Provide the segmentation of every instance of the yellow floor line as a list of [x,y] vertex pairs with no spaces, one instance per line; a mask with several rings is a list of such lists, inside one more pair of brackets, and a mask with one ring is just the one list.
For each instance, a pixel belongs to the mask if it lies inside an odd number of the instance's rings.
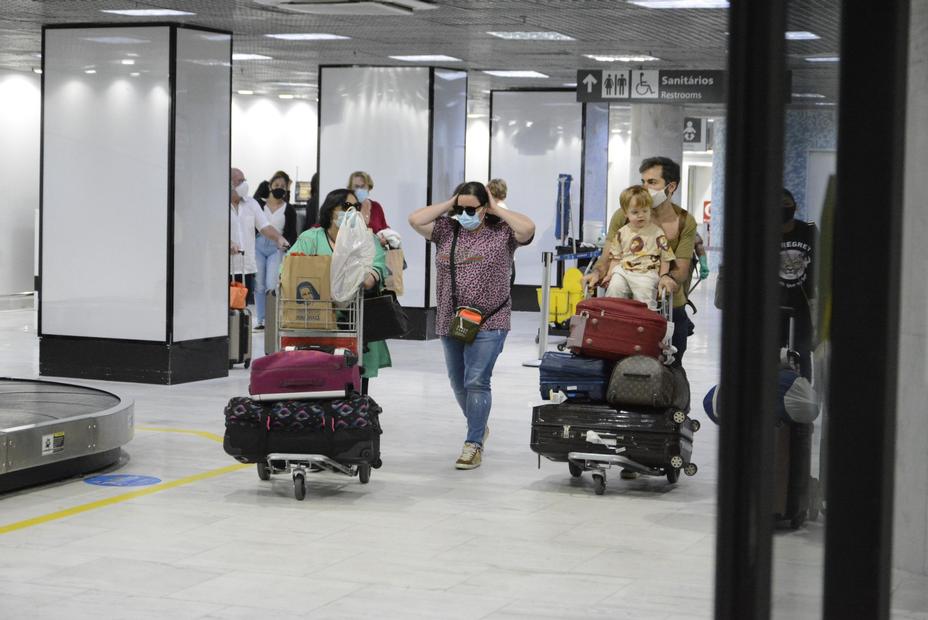
[[185,434],[202,437],[219,443],[223,443],[223,437],[214,433],[206,431],[202,431],[183,429],[172,428],[152,427],[136,426],[134,430],[144,431]]
[[[46,523],[145,496],[250,467],[245,464],[235,464],[192,475],[103,499],[83,504],[51,513],[5,525],[0,525],[0,535]],[[204,431],[147,427],[136,427],[136,430],[179,433],[199,436],[222,443],[222,437],[215,434]]]

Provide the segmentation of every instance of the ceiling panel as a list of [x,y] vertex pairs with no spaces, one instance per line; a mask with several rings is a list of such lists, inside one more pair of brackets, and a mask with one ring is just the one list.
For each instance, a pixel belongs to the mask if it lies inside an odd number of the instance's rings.
[[[474,71],[489,69],[533,69],[551,75],[550,79],[502,79],[474,73],[470,82],[472,89],[523,87],[558,87],[574,81],[577,68],[611,68],[622,63],[601,63],[585,58],[584,54],[648,54],[661,58],[649,68],[725,68],[727,55],[728,10],[649,10],[619,0],[437,0],[435,9],[416,11],[410,16],[325,16],[294,13],[248,0],[0,0],[0,68],[28,71],[39,65],[42,25],[81,22],[131,24],[159,18],[134,18],[101,13],[103,9],[171,8],[193,12],[194,16],[169,19],[192,25],[202,25],[233,31],[235,51],[270,55],[274,60],[234,62],[234,88],[271,93],[290,92],[314,98],[314,88],[295,89],[272,82],[314,82],[319,64],[408,64],[389,59],[389,55],[444,54],[463,59],[459,66]],[[814,65],[803,60],[808,55],[837,54],[841,5],[835,0],[791,0],[788,29],[809,30],[822,37],[815,41],[788,41],[787,49],[795,88],[822,93],[832,100],[837,94],[837,65]],[[488,35],[487,31],[531,31],[552,30],[574,37],[574,41],[507,41]],[[263,35],[283,32],[324,32],[350,36],[350,41],[291,42],[269,39]]]

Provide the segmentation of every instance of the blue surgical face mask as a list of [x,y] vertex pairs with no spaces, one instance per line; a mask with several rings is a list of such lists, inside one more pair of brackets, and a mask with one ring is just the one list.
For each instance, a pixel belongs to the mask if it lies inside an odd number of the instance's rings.
[[453,216],[465,230],[471,231],[479,227],[481,223],[481,219],[479,215],[475,213],[474,215],[469,215],[465,212],[458,215]]
[[347,214],[347,213],[343,211],[338,214],[336,221],[336,227],[340,228],[344,224]]
[[369,195],[369,190],[361,188],[356,188],[351,191],[355,196],[359,202],[363,202],[367,199]]

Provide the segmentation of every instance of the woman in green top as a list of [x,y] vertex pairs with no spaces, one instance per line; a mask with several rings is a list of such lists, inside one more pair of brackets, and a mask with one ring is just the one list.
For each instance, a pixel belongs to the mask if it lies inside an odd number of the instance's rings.
[[[346,211],[352,207],[360,211],[360,204],[352,191],[347,189],[336,189],[329,193],[320,207],[318,217],[319,227],[308,229],[299,236],[288,252],[310,255],[331,256],[333,252],[340,225],[344,219]],[[385,341],[367,342],[362,355],[363,374],[362,379],[362,392],[367,393],[368,379],[378,376],[379,368],[391,367],[391,357]],[[376,249],[372,269],[363,282],[364,289],[375,289],[379,292],[382,288],[386,274],[385,253],[375,235],[371,233],[372,241]]]

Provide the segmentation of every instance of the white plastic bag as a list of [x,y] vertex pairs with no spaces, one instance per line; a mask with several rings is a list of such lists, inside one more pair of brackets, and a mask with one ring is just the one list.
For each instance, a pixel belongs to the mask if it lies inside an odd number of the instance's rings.
[[353,298],[366,277],[371,272],[376,250],[375,241],[362,216],[356,209],[349,208],[337,236],[331,262],[331,294],[334,301],[347,302]]

